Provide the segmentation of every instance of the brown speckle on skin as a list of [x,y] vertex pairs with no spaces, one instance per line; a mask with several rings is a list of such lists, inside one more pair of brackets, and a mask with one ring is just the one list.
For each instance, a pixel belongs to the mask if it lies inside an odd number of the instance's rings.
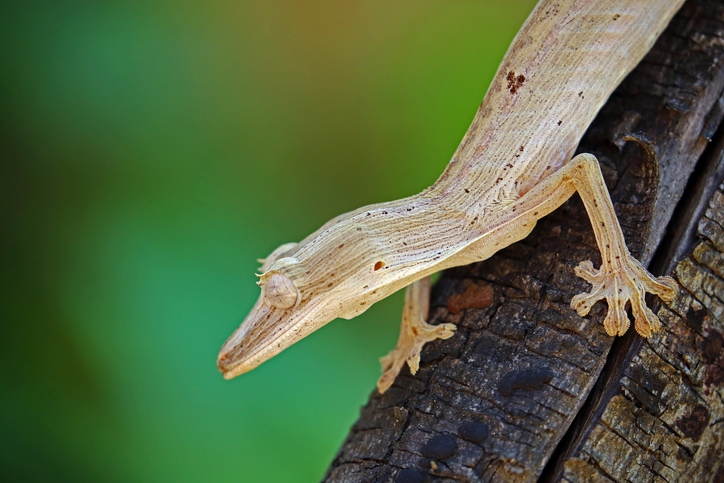
[[508,83],[507,88],[512,94],[516,94],[519,89],[521,88],[526,79],[522,73],[516,77],[515,72],[511,70],[507,75],[506,79]]

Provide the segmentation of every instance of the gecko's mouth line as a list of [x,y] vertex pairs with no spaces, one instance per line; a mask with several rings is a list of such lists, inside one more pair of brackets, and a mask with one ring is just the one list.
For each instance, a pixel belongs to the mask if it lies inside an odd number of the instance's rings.
[[234,378],[251,370],[251,368],[245,368],[243,363],[240,363],[230,369],[222,370],[222,375],[224,379],[229,380]]
[[[268,332],[263,328],[269,324],[268,314],[264,314],[265,324],[261,326],[254,324],[247,326],[244,322],[224,345],[217,361],[217,366],[225,380],[229,380],[254,369],[280,352],[295,342],[293,327],[297,324],[291,324],[283,330],[279,330],[273,337],[269,339]],[[277,322],[270,324],[278,327],[278,320],[273,317]]]
[[262,363],[265,359],[257,357],[264,351],[260,350],[248,357],[243,357],[242,360],[233,361],[234,357],[227,357],[228,352],[223,354],[218,358],[217,365],[225,380],[229,380],[252,370]]

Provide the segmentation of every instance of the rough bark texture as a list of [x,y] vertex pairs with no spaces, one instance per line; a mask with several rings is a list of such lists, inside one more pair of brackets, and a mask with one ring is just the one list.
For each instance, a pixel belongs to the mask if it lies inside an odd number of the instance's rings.
[[[459,327],[454,338],[429,344],[423,351],[420,371],[413,377],[405,369],[387,394],[373,393],[328,471],[325,481],[356,482],[490,481],[513,482],[539,481],[724,481],[724,228],[724,194],[722,190],[724,139],[720,125],[724,112],[724,3],[712,0],[689,0],[640,66],[624,81],[592,125],[578,150],[598,156],[632,253],[656,274],[672,272],[683,288],[673,302],[665,306],[656,301],[651,304],[664,324],[663,330],[647,341],[632,332],[616,340],[606,335],[601,323],[607,307],[599,302],[588,318],[580,318],[568,307],[572,296],[589,288],[572,270],[582,259],[601,263],[588,219],[578,197],[542,221],[529,237],[484,262],[446,272],[432,292],[431,323],[452,322]],[[485,308],[474,308],[475,300],[466,305],[466,295],[480,292],[476,287],[492,287],[493,303]],[[447,310],[451,296],[455,310]]]

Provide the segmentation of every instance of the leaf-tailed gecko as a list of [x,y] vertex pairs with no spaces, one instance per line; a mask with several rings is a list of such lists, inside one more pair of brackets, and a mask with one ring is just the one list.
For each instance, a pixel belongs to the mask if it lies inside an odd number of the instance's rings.
[[381,393],[388,389],[406,361],[414,374],[418,367],[420,350],[426,342],[454,335],[453,324],[430,325],[425,322],[429,304],[429,275],[441,270],[487,259],[497,251],[529,235],[538,220],[564,203],[574,192],[578,192],[587,210],[602,257],[601,268],[595,269],[590,261],[582,261],[574,272],[593,286],[590,292],[574,296],[570,306],[584,317],[596,301],[606,299],[609,309],[603,325],[610,336],[624,335],[630,324],[625,307],[630,303],[637,332],[646,338],[659,329],[661,323],[643,301],[646,291],[670,301],[677,286],[671,277],[653,277],[629,254],[596,158],[588,153],[571,158],[581,137],[613,90],[645,55],[684,0],[543,0],[533,11],[508,50],[471,125],[442,175],[432,186],[417,195],[396,201],[367,206],[334,218],[300,242],[281,245],[263,261],[258,283],[262,293],[246,319],[223,345],[216,363],[226,379],[245,373],[336,318],[353,318],[381,299],[407,286],[401,333],[396,349],[382,360],[384,372],[377,385]]

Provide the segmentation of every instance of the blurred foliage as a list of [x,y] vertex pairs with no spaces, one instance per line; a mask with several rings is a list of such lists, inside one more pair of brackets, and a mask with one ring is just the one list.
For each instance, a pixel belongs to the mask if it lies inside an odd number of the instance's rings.
[[0,159],[2,290],[2,323],[0,327],[0,463],[5,481],[319,481],[379,375],[378,359],[395,345],[402,300],[398,293],[353,321],[336,321],[249,374],[227,383],[215,369],[216,352],[256,299],[255,262],[283,242],[298,241],[333,216],[361,205],[409,196],[433,183],[460,141],[507,46],[532,7],[532,0],[270,1],[25,1],[5,4],[0,15]]

